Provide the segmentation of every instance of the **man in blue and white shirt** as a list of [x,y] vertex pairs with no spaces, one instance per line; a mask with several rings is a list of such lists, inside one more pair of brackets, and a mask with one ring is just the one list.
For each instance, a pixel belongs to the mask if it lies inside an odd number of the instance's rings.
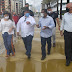
[[40,18],[39,22],[37,26],[39,29],[41,26],[41,34],[40,32],[41,38],[41,46],[42,52],[42,56],[41,60],[44,60],[46,57],[46,48],[45,50],[46,43],[47,41],[48,47],[48,56],[50,54],[51,46],[51,42],[52,30],[55,25],[52,17],[48,16],[47,13],[47,9],[44,9],[44,13],[43,14],[44,16]]
[[21,28],[21,36],[25,45],[26,50],[26,54],[28,57],[29,59],[31,55],[32,41],[34,33],[34,27],[36,23],[34,18],[31,16],[30,15],[29,10],[27,8],[24,13],[24,16],[20,18],[19,22],[18,20],[17,29],[17,34],[19,37],[19,31]]

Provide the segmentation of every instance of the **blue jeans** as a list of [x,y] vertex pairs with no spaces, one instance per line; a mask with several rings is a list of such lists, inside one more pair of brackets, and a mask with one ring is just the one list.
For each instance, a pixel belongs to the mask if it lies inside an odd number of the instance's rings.
[[41,37],[41,44],[42,56],[45,57],[46,55],[46,51],[45,46],[46,48],[46,41],[48,45],[48,53],[50,53],[51,47],[51,37],[47,38],[45,38]]
[[26,37],[22,37],[26,50],[26,54],[29,56],[31,56],[32,43],[33,36],[30,35]]
[[12,50],[11,42],[12,38],[12,35],[10,35],[6,32],[3,34],[2,35],[5,47],[7,51],[7,55],[10,55],[10,53],[14,54]]

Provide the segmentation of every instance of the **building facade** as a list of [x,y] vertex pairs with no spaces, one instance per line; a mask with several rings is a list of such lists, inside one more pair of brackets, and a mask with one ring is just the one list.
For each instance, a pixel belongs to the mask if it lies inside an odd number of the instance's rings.
[[[53,11],[57,11],[57,0],[52,0],[54,1],[50,2],[50,6],[51,6]],[[66,8],[67,0],[62,0],[62,9],[63,11],[67,9]],[[42,3],[42,9],[45,9],[43,8],[47,9],[47,5]],[[58,9],[60,12],[60,6],[61,0],[59,0],[58,3]],[[72,2],[71,0],[69,1]]]
[[21,12],[21,8],[23,7],[23,0],[12,0],[11,3],[11,12],[15,11],[17,14]]
[[4,10],[11,12],[15,11],[17,14],[21,12],[21,8],[23,7],[23,0],[0,0],[0,14],[2,14],[2,12],[6,11]]

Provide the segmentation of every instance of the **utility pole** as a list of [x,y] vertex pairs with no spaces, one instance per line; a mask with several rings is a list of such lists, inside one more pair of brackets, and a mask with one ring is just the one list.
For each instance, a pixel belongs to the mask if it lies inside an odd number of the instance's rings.
[[25,4],[26,4],[26,0],[25,0]]
[[62,19],[62,0],[61,0],[60,7],[60,19]]
[[14,12],[15,10],[15,6],[16,8],[15,4],[15,0],[14,1]]
[[58,11],[59,5],[58,1],[60,0],[57,0],[57,14],[59,14],[59,9]]
[[69,1],[71,0],[67,0],[67,3],[71,2]]

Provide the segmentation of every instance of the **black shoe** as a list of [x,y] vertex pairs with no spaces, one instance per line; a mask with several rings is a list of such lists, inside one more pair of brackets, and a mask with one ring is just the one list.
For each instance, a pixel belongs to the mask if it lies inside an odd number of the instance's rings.
[[42,56],[41,60],[44,60],[46,57],[47,56]]
[[50,55],[50,52],[49,52],[46,54]]
[[66,66],[69,66],[70,64],[70,60],[67,60],[66,62]]
[[57,44],[53,43],[53,47],[56,47],[56,45]]
[[24,54],[27,55],[27,52]]
[[32,57],[28,56],[28,60],[29,59]]
[[71,60],[72,62],[72,58],[71,56]]

